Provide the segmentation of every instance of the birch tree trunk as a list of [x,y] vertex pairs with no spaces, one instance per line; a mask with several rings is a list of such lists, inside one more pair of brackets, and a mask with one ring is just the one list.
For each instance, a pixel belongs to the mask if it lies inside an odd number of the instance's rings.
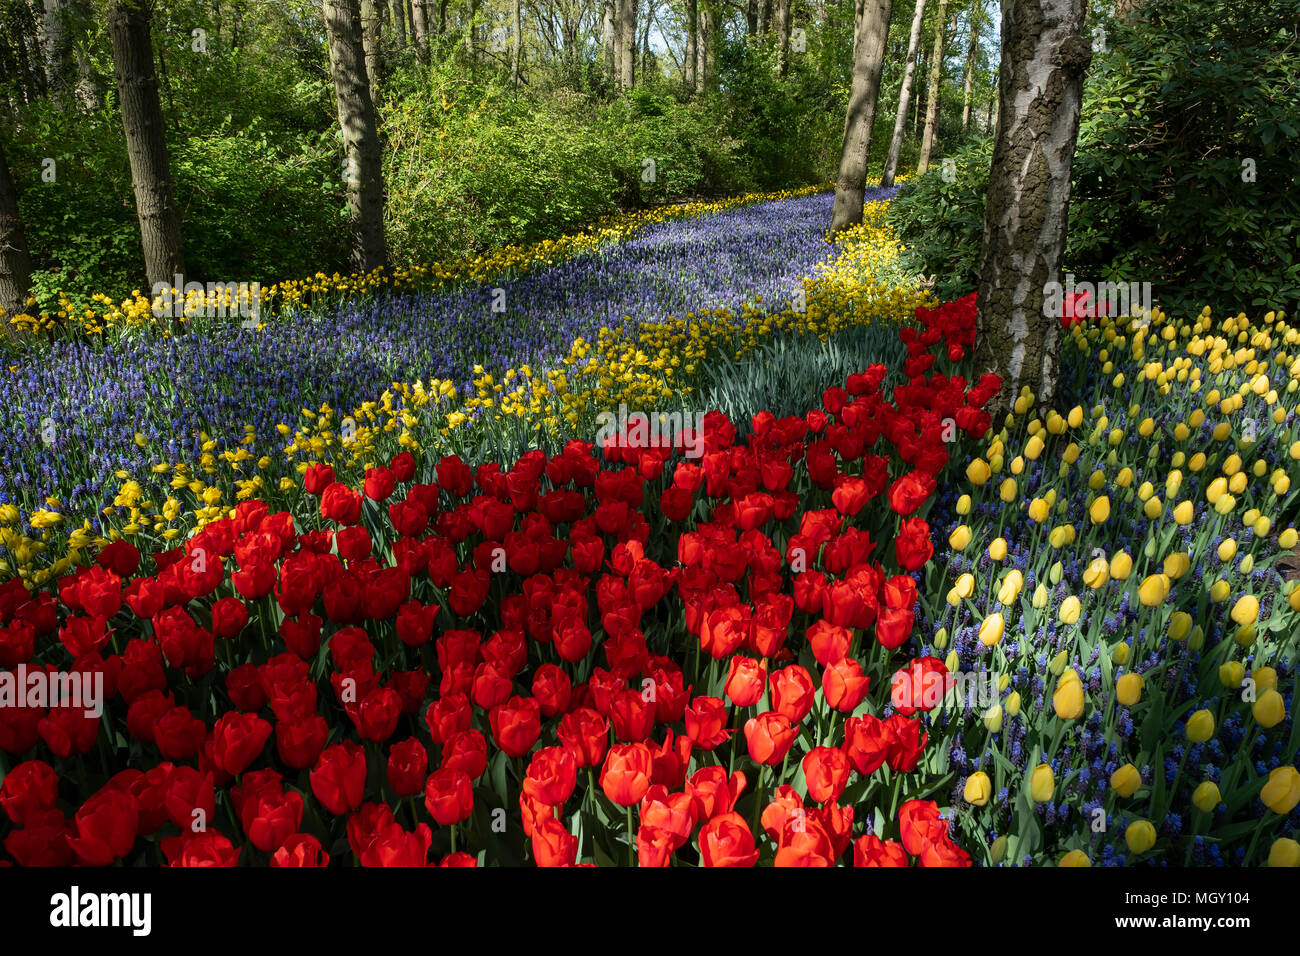
[[979,273],[976,366],[980,372],[991,371],[1001,376],[1005,384],[990,409],[996,423],[1025,386],[1041,405],[1052,401],[1058,380],[1059,315],[1043,315],[1048,283],[1059,280],[1066,239],[1072,167],[1080,118],[1083,78],[1093,54],[1083,31],[1087,0],[1002,0],[1001,58],[997,128],[987,196]]
[[615,0],[603,0],[602,7],[602,36],[604,49],[606,77],[612,86],[617,80],[618,74],[620,39],[617,20],[617,14]]
[[889,187],[894,184],[905,126],[907,112],[917,65],[917,55],[923,21],[926,0],[916,0],[909,38],[907,57],[892,136],[880,183],[884,187]]
[[179,215],[174,199],[165,139],[165,130],[153,60],[150,13],[139,0],[118,0],[109,11],[108,26],[112,46],[120,108],[128,154],[147,277],[150,286],[164,282],[171,288],[175,276],[185,271]]
[[836,185],[831,227],[833,233],[861,222],[872,129],[877,102],[891,12],[892,0],[856,0],[856,24],[853,54],[852,84],[846,112],[845,133]]
[[378,0],[360,0],[359,10],[361,19],[365,64],[372,103],[377,106],[379,102],[379,80],[381,69],[381,39],[382,19]]
[[345,154],[344,174],[351,231],[351,263],[356,271],[367,272],[386,265],[386,247],[383,223],[383,191],[380,146],[366,71],[358,0],[323,0],[325,21],[329,38],[330,63]]

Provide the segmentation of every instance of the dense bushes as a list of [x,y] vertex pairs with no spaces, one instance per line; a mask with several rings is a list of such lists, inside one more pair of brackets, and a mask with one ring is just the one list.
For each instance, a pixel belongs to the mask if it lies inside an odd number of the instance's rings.
[[[1143,8],[1145,19],[1133,25],[1107,24],[1112,52],[1096,55],[1087,85],[1075,167],[1065,267],[1084,281],[1152,282],[1154,298],[1167,309],[1195,309],[1212,301],[1218,309],[1256,311],[1261,307],[1294,308],[1300,297],[1300,193],[1296,190],[1300,167],[1300,124],[1293,105],[1300,68],[1292,51],[1298,39],[1293,5],[1285,0],[1190,0],[1151,0]],[[940,166],[907,187],[892,209],[895,226],[911,248],[915,268],[944,277],[940,295],[950,297],[975,286],[991,143],[984,142],[955,155],[956,181],[943,183]]]

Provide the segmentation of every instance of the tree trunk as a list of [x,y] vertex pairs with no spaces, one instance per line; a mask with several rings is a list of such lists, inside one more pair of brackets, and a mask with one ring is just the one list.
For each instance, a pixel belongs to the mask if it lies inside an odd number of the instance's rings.
[[19,213],[17,192],[9,171],[2,143],[0,143],[0,338],[16,333],[16,327],[10,324],[13,317],[26,312],[26,301],[30,293],[30,261],[23,223]]
[[927,171],[932,151],[938,114],[942,79],[946,18],[948,0],[940,0],[936,24],[936,31],[930,67],[927,94],[926,117],[917,172],[921,176]]
[[686,0],[685,4],[686,16],[686,41],[683,66],[683,75],[685,84],[688,89],[695,90],[697,85],[696,72],[696,65],[698,38],[698,0]]
[[918,48],[923,21],[926,0],[916,0],[915,8],[910,31],[906,63],[890,145],[882,175],[881,187],[889,187],[894,184],[905,126],[908,106],[916,70]]
[[369,84],[371,101],[377,107],[379,100],[379,87],[381,68],[381,35],[382,25],[380,0],[360,0],[360,11],[366,72]]
[[108,18],[120,107],[131,172],[147,277],[150,286],[164,283],[171,288],[175,275],[184,273],[184,255],[178,211],[174,199],[165,139],[165,130],[153,60],[150,13],[143,5],[119,0],[111,9]]
[[360,272],[368,272],[387,264],[383,220],[383,194],[380,146],[365,65],[358,0],[323,0],[325,19],[329,40],[330,63],[345,154],[344,172],[351,230],[351,259],[353,268]]
[[1003,0],[1002,11],[999,121],[990,171],[979,272],[976,365],[979,372],[991,371],[1003,377],[1004,386],[990,411],[996,423],[1025,385],[1043,406],[1054,397],[1058,376],[1059,315],[1044,315],[1048,283],[1059,281],[1067,228],[1072,166],[1080,118],[1083,78],[1093,54],[1083,32],[1087,0]]
[[393,26],[395,47],[399,50],[404,49],[407,43],[406,34],[406,20],[402,0],[388,0],[390,20]]
[[978,52],[979,35],[982,24],[982,0],[973,0],[970,18],[970,33],[963,89],[963,102],[962,125],[963,133],[968,129],[971,113],[975,66]]
[[761,7],[761,0],[747,0],[746,9],[746,38],[755,38],[758,32]]
[[619,17],[620,47],[619,78],[623,89],[633,88],[637,35],[637,0],[617,0]]
[[427,63],[429,59],[429,41],[427,17],[424,0],[410,0],[410,7],[412,31],[412,41],[415,51],[417,62],[422,65]]
[[511,62],[511,82],[517,85],[521,77],[522,27],[522,0],[512,0],[511,11],[511,31],[512,35]]
[[790,39],[790,0],[774,0],[774,11],[778,44],[777,49],[777,58],[778,74],[783,77],[787,74],[788,66]]
[[698,7],[698,20],[696,62],[696,88],[703,91],[708,90],[711,79],[712,56],[711,47],[713,40],[714,15],[710,5],[710,0],[700,0]]
[[58,102],[66,105],[73,80],[74,71],[71,40],[68,33],[69,13],[64,0],[43,0],[43,14],[40,25],[46,82],[51,93]]
[[602,39],[604,51],[606,78],[612,86],[617,80],[621,41],[618,25],[615,0],[603,0],[602,7]]
[[853,69],[851,89],[846,112],[844,139],[836,185],[831,231],[837,232],[861,222],[872,131],[891,13],[892,0],[856,0],[856,25],[853,49]]
[[760,23],[760,33],[765,36],[772,32],[773,0],[762,0]]

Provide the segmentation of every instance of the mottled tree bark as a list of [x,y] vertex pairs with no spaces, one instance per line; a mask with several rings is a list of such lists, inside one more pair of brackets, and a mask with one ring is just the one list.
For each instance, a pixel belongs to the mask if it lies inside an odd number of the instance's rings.
[[992,371],[1004,378],[1004,386],[991,407],[995,422],[1011,406],[1022,387],[1028,387],[1042,406],[1053,399],[1058,379],[1059,316],[1043,314],[1048,282],[1058,281],[1066,240],[1072,168],[1080,117],[1083,78],[1091,59],[1090,44],[1083,31],[1087,0],[1003,0],[998,124],[989,180],[979,274],[976,367],[981,372]]
[[423,65],[429,61],[429,38],[427,16],[424,0],[410,0],[410,7],[412,31],[412,41],[418,63]]
[[784,77],[787,73],[788,66],[790,39],[790,0],[774,0],[774,13],[777,38],[777,58],[778,74]]
[[915,75],[920,37],[923,21],[926,0],[916,0],[909,38],[907,57],[892,136],[882,175],[881,186],[888,187],[894,184],[906,122],[906,116]]
[[15,333],[16,327],[10,324],[13,317],[26,312],[26,300],[30,293],[30,261],[23,223],[18,210],[18,197],[7,163],[2,144],[0,142],[0,313],[0,338]]
[[758,32],[761,7],[761,0],[747,0],[745,12],[746,14],[746,34],[747,38],[752,38],[756,36]]
[[700,0],[698,7],[698,18],[696,64],[696,87],[703,92],[709,88],[712,78],[713,55],[712,51],[713,33],[716,20],[716,16],[711,4],[711,0]]
[[165,139],[165,130],[153,60],[150,15],[146,6],[136,0],[118,0],[109,11],[108,26],[113,52],[120,108],[128,154],[147,277],[150,286],[164,282],[171,288],[175,276],[185,271],[179,215],[174,199]]
[[635,66],[637,35],[637,0],[617,0],[618,26],[620,37],[619,81],[622,89],[631,89],[635,81]]
[[379,87],[381,68],[381,38],[382,22],[379,0],[360,0],[360,12],[366,72],[370,89],[371,102],[377,107],[379,100]]
[[697,84],[696,77],[696,67],[698,28],[698,11],[697,0],[686,0],[685,4],[686,20],[686,37],[683,68],[683,78],[688,89],[694,90]]
[[861,222],[872,131],[891,13],[892,0],[856,0],[852,83],[846,113],[844,138],[836,185],[831,231],[837,232]]
[[402,0],[388,0],[390,18],[393,29],[395,47],[400,50],[406,48],[406,20]]
[[936,24],[936,31],[928,80],[926,116],[917,171],[919,176],[927,171],[933,147],[941,91],[946,19],[948,0],[940,0]]
[[611,85],[617,82],[620,59],[621,36],[618,29],[616,4],[614,0],[603,0],[602,7],[602,37],[605,61],[605,69],[606,77]]
[[366,272],[386,265],[386,247],[383,223],[383,193],[380,146],[365,64],[358,0],[323,0],[325,19],[329,40],[330,63],[345,154],[344,172],[351,230],[351,260],[354,270]]

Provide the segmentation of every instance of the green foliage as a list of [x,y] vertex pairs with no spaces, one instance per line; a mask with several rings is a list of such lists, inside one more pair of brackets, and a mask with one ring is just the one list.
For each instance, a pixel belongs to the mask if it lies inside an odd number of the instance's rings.
[[952,301],[976,288],[983,227],[984,203],[990,167],[991,140],[978,140],[947,158],[953,160],[951,181],[944,180],[942,160],[936,160],[927,173],[908,182],[890,207],[890,219],[908,248],[903,259],[909,267],[935,277],[934,293],[943,301]]
[[[1300,81],[1295,10],[1286,0],[1147,0],[1140,23],[1105,25],[1111,52],[1096,54],[1086,89],[1074,173],[1065,267],[1083,281],[1152,282],[1154,299],[1167,310],[1197,311],[1207,303],[1217,310],[1258,312],[1266,306],[1294,311],[1300,296],[1300,125],[1295,108]],[[974,288],[992,144],[984,141],[956,154],[956,182],[942,183],[938,167],[906,186],[890,213],[919,270],[939,275],[935,292],[945,299]],[[1243,181],[1245,159],[1254,159],[1255,182]]]

